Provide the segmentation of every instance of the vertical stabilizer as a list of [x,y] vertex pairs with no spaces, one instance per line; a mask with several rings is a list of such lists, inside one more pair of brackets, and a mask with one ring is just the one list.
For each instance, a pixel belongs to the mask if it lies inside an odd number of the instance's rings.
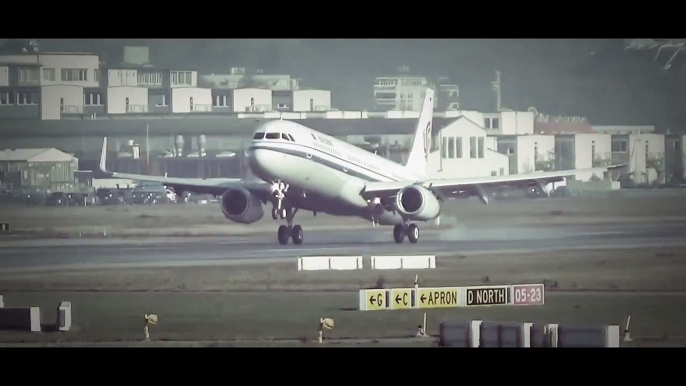
[[415,131],[415,135],[413,139],[412,146],[406,166],[411,171],[421,176],[425,176],[428,156],[431,148],[431,140],[433,117],[433,112],[435,93],[433,89],[427,88],[423,102],[422,107]]

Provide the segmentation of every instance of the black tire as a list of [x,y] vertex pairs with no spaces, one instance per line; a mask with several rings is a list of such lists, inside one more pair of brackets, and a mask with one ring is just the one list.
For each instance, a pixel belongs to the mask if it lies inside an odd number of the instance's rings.
[[415,224],[411,224],[408,229],[408,238],[411,243],[417,243],[417,242],[419,238],[419,229],[417,225]]
[[280,244],[283,245],[287,245],[290,234],[288,227],[285,225],[281,225],[278,229],[278,239]]
[[293,242],[294,244],[298,245],[302,244],[304,236],[303,228],[299,225],[295,225],[293,228],[291,236],[292,236]]
[[404,238],[404,228],[403,224],[396,224],[394,228],[394,238],[396,243],[402,243]]

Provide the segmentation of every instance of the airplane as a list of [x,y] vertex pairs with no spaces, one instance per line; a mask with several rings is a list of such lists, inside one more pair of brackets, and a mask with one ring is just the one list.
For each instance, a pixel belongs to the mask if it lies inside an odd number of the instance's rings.
[[194,178],[175,178],[114,172],[108,172],[105,167],[107,140],[105,136],[100,161],[100,169],[106,176],[127,179],[158,182],[170,187],[179,195],[184,191],[215,195],[226,218],[236,223],[251,224],[260,220],[264,214],[263,205],[272,203],[271,218],[285,220],[287,224],[279,226],[277,234],[279,243],[286,246],[290,238],[296,246],[302,244],[304,237],[303,227],[293,222],[298,210],[311,211],[315,217],[318,212],[336,216],[355,216],[368,220],[375,226],[394,226],[393,236],[396,243],[402,243],[406,235],[412,244],[419,241],[419,228],[416,223],[435,220],[440,214],[442,205],[450,198],[458,196],[476,196],[485,204],[489,204],[485,189],[505,187],[526,188],[537,187],[542,190],[544,185],[581,173],[603,173],[624,166],[619,165],[573,170],[540,172],[516,175],[475,177],[451,179],[427,178],[427,160],[431,147],[431,137],[435,91],[429,88],[426,92],[407,162],[403,165],[295,122],[286,120],[272,120],[258,125],[246,154],[251,172],[260,179],[252,181],[235,178],[198,179]]

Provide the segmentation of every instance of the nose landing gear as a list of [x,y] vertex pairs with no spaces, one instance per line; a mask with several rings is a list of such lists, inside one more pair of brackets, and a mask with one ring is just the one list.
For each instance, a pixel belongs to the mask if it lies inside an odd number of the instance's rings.
[[289,225],[281,225],[278,230],[278,240],[281,245],[287,245],[289,238],[292,238],[294,244],[298,245],[302,244],[304,237],[304,231],[300,225],[293,225],[293,221],[294,217],[297,212],[297,207],[293,210],[288,210],[286,218]]

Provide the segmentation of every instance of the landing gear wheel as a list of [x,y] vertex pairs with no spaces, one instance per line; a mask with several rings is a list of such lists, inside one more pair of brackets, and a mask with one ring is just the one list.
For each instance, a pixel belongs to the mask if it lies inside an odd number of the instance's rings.
[[419,238],[419,229],[417,225],[415,224],[410,224],[409,228],[408,229],[408,238],[411,243],[417,243],[417,242]]
[[290,234],[289,229],[286,225],[281,225],[278,229],[278,239],[280,244],[283,245],[287,245]]
[[396,243],[402,243],[404,238],[404,228],[403,224],[396,224],[394,228],[394,238]]
[[279,215],[278,210],[275,206],[272,210],[272,217],[274,220],[278,219]]
[[293,241],[294,244],[299,245],[303,242],[304,233],[302,227],[299,225],[295,225],[292,230],[292,234],[291,234]]

